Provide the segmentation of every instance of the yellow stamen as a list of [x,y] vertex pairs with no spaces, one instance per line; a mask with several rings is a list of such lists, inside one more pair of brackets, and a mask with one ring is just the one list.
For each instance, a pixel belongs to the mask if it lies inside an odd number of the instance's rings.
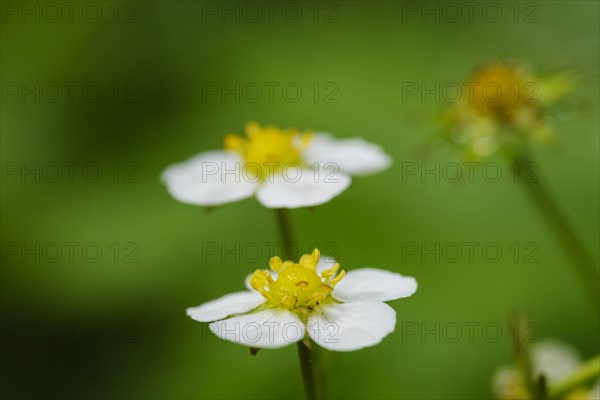
[[312,253],[309,255],[303,255],[300,259],[299,264],[307,268],[314,269],[316,269],[320,256],[320,252],[318,249],[314,249]]
[[278,257],[271,258],[270,263],[271,270],[279,272],[275,281],[267,270],[256,270],[250,278],[250,285],[268,300],[268,306],[285,308],[305,317],[311,310],[319,305],[334,301],[330,294],[335,286],[343,277],[346,272],[342,271],[332,279],[336,272],[341,267],[337,265],[318,276],[316,269],[320,255],[319,249],[315,249],[311,254],[303,255],[298,263],[288,260],[284,262]]
[[283,268],[283,263],[280,257],[275,256],[270,259],[270,267],[273,271],[277,272]]
[[[283,130],[273,126],[262,127],[254,121],[250,121],[245,125],[246,138],[232,134],[226,135],[224,142],[224,149],[238,153],[243,157],[246,164],[252,164],[252,173],[258,174],[260,179],[264,179],[268,178],[269,174],[282,169],[289,165],[302,166],[303,162],[301,155],[302,151],[309,145],[312,139],[312,133],[308,132],[300,133],[294,129]],[[259,172],[255,172],[257,168]]]
[[336,277],[330,280],[330,285],[332,285],[332,287],[335,287],[339,281],[345,276],[345,272],[343,269]]
[[230,134],[232,133],[226,135],[224,141],[224,145],[225,149],[232,151],[239,152],[243,151],[243,149],[245,145],[245,139],[242,138],[234,134]]
[[339,263],[336,263],[332,268],[325,270],[321,273],[321,276],[326,279],[327,279],[333,276],[338,271],[340,267]]
[[255,121],[248,121],[245,125],[245,131],[248,137],[252,138],[259,134],[261,128],[259,124]]
[[250,285],[257,291],[267,299],[271,299],[271,294],[264,288],[274,283],[274,281],[271,276],[269,272],[265,270],[256,270],[252,275],[250,279]]

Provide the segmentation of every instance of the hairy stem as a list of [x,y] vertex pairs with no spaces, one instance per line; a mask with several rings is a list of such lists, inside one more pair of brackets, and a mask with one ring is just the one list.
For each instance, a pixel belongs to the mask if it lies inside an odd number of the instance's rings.
[[299,342],[298,343],[298,350],[305,393],[307,400],[317,400],[316,387],[314,377],[313,369],[312,354],[310,347],[310,342],[304,340]]
[[[561,244],[563,249],[571,261],[582,281],[596,308],[600,308],[600,275],[597,267],[592,257],[588,252],[558,207],[552,196],[541,180],[536,171],[532,177],[531,170],[527,170],[529,174],[528,179],[519,179],[522,183],[528,194],[542,214],[548,224]],[[516,160],[515,167],[515,173],[519,173],[519,178],[524,170],[532,166],[533,162],[529,154],[523,154]]]
[[292,224],[291,216],[288,209],[276,209],[276,211],[278,226],[281,243],[283,248],[283,252],[282,256],[287,260],[291,256],[290,252],[293,247],[294,238]]
[[[302,378],[304,387],[305,395],[308,400],[316,400],[317,398],[313,367],[312,352],[310,346],[310,340],[306,339],[298,342],[298,351]],[[293,246],[293,237],[291,217],[287,209],[276,209],[277,218],[280,238],[283,248],[283,253],[284,259],[290,259],[290,250]]]

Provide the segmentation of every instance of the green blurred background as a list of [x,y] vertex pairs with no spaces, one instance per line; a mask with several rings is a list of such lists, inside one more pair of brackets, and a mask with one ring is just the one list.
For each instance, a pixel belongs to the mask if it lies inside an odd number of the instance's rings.
[[[445,107],[445,99],[402,97],[403,83],[461,82],[478,64],[494,60],[518,60],[542,72],[569,70],[580,78],[571,98],[586,110],[558,127],[556,145],[535,151],[542,174],[560,206],[597,261],[599,233],[599,79],[599,2],[592,1],[495,2],[503,14],[497,23],[483,17],[481,1],[470,22],[465,3],[459,3],[463,17],[452,23],[453,13],[443,14],[442,2],[412,2],[411,6],[442,10],[423,20],[401,1],[365,1],[278,3],[271,21],[264,1],[255,3],[264,13],[257,23],[243,2],[146,1],[142,2],[78,2],[71,21],[64,5],[59,22],[44,2],[3,2],[1,36],[1,156],[2,160],[1,229],[2,394],[4,398],[117,398],[121,399],[276,398],[303,397],[295,346],[263,351],[253,358],[245,347],[221,342],[207,334],[206,326],[185,317],[185,308],[242,288],[245,275],[266,265],[270,255],[264,244],[277,241],[274,213],[250,199],[210,211],[173,201],[158,178],[163,168],[205,150],[221,148],[224,133],[242,132],[245,121],[327,131],[341,137],[360,136],[382,145],[395,161],[393,168],[372,177],[357,179],[343,195],[311,212],[303,209],[292,211],[298,240],[308,252],[314,243],[334,250],[344,269],[372,266],[416,276],[420,288],[414,297],[390,303],[398,313],[397,330],[376,347],[332,356],[323,354],[332,378],[328,395],[341,398],[489,398],[491,375],[499,365],[510,361],[512,337],[507,318],[517,309],[526,312],[534,325],[533,340],[551,336],[573,344],[586,358],[598,353],[599,322],[568,259],[521,187],[511,181],[462,183],[402,178],[403,162],[460,162],[458,153],[436,151],[428,160],[419,159],[419,150],[436,132],[436,115]],[[403,244],[498,243],[504,256],[494,264],[477,253],[472,263],[465,256],[455,263],[402,255]],[[256,103],[251,92],[236,101],[233,96],[206,95],[207,82],[227,85],[278,82],[272,102],[265,91]],[[536,243],[538,263],[515,262],[510,245]],[[251,257],[207,254],[208,244],[247,250]],[[280,91],[289,81],[301,86],[302,96],[294,103]],[[482,328],[486,323],[503,328],[498,340],[487,340]],[[51,180],[53,162],[63,166],[57,183]],[[22,249],[46,248],[39,261]],[[40,83],[39,96],[23,93],[21,83],[28,89]],[[453,342],[452,323],[462,326],[462,337]],[[19,173],[38,164],[41,176]],[[235,14],[221,15],[221,8],[240,10],[239,23]],[[56,258],[49,243],[58,243],[64,253]],[[97,102],[89,101],[98,85],[103,91]],[[78,242],[70,260],[65,243]],[[73,101],[65,93],[70,81],[75,85]],[[465,324],[477,323],[472,341]],[[439,323],[440,340],[422,329],[434,330]],[[65,90],[55,102],[54,83]],[[72,163],[75,174],[71,181],[65,163]],[[319,83],[319,100],[314,99],[314,82]],[[298,7],[302,14],[297,22],[291,22]],[[335,89],[334,102],[323,101]],[[34,14],[19,14],[26,5]],[[95,263],[94,249],[103,250]],[[103,175],[95,182],[96,166]],[[252,246],[263,250],[256,258]]]

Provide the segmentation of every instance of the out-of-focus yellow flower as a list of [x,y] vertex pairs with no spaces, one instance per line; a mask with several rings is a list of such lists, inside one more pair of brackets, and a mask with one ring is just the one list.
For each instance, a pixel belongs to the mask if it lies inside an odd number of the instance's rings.
[[565,74],[542,77],[536,76],[521,66],[502,63],[495,63],[479,67],[463,84],[464,89],[462,95],[446,112],[443,120],[445,132],[449,141],[462,147],[466,154],[467,158],[476,159],[487,157],[499,151],[513,156],[523,148],[535,144],[551,142],[554,137],[555,118],[553,116],[553,107],[572,90],[572,79]]

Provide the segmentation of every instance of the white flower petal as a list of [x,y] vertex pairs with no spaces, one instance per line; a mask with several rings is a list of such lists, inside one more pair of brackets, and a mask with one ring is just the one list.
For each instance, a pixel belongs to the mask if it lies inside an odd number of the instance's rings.
[[210,322],[222,319],[228,316],[249,312],[266,302],[266,298],[255,292],[244,291],[232,293],[200,305],[196,307],[191,307],[186,310],[186,314],[194,320],[202,322]]
[[307,326],[310,337],[318,344],[327,349],[335,351],[352,351],[378,344],[386,336],[394,330],[396,321],[396,313],[391,307],[384,303],[378,302],[357,302],[353,303],[333,303],[321,306],[309,317]]
[[366,301],[387,301],[410,296],[417,290],[417,283],[415,278],[405,276],[385,270],[372,268],[364,268],[362,269],[350,270],[346,274],[336,286],[331,295],[336,299],[345,302]]
[[222,339],[248,346],[258,348],[280,348],[299,341],[303,339],[305,332],[305,326],[298,316],[287,310],[281,309],[268,309],[261,311],[237,316],[227,319],[211,323],[210,328],[213,333]]
[[317,133],[303,154],[303,158],[306,163],[310,165],[318,162],[322,168],[327,163],[333,163],[337,165],[339,169],[352,175],[369,175],[383,170],[387,168],[391,165],[392,161],[391,157],[385,153],[381,147],[375,144],[366,141],[360,138],[336,139],[325,133]]
[[184,203],[204,206],[217,205],[244,199],[253,195],[257,189],[259,184],[246,176],[243,172],[243,159],[235,153],[223,151],[212,151],[203,153],[184,162],[170,166],[162,173],[162,180],[166,184],[168,192],[176,199]]
[[533,371],[536,376],[542,374],[546,376],[547,381],[551,384],[565,378],[578,367],[581,361],[580,357],[576,350],[571,346],[558,340],[547,339],[532,346],[530,352]]
[[325,203],[329,201],[342,192],[350,185],[351,179],[348,175],[339,171],[314,171],[307,169],[297,169],[295,172],[291,171],[287,173],[279,172],[270,177],[258,190],[257,197],[260,203],[269,208],[294,208],[315,206]]

